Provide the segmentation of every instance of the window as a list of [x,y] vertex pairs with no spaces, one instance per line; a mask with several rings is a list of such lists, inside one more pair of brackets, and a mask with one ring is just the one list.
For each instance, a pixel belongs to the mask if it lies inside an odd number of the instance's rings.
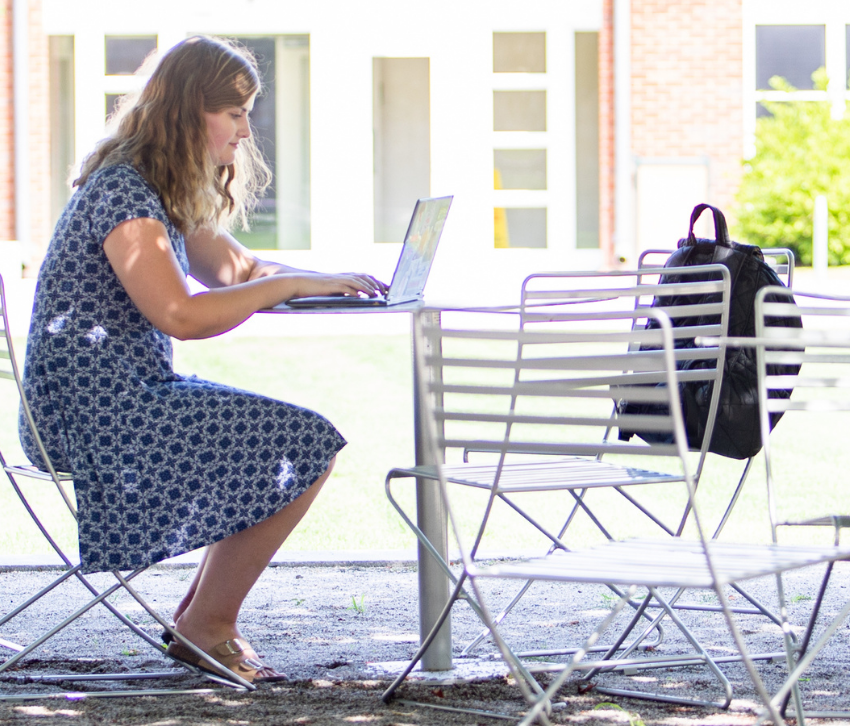
[[546,149],[495,149],[494,154],[494,189],[547,189]]
[[[546,34],[541,32],[493,32],[493,129],[494,247],[498,249],[511,248],[547,248],[549,167],[547,116]],[[508,77],[498,77],[506,73],[515,74]]]
[[503,209],[504,217],[504,230],[499,230],[505,237],[502,246],[513,248],[547,248],[547,208],[515,208],[509,207]]
[[494,131],[546,131],[546,91],[494,91]]
[[133,75],[139,68],[147,56],[157,48],[157,36],[126,37],[122,36],[105,36],[105,75]]
[[493,73],[500,73],[516,72],[521,73],[546,73],[546,56],[545,33],[541,32],[494,32],[493,37]]
[[104,97],[103,118],[107,124],[118,110],[122,98],[128,93],[134,95],[140,91],[147,79],[147,74],[142,74],[142,68],[147,58],[156,52],[158,45],[158,36],[123,36],[105,35]]
[[599,120],[598,32],[576,32],[575,37],[575,94],[576,134],[575,138],[576,160],[576,247],[580,249],[595,249],[600,247],[600,236],[599,221],[600,217]]
[[75,105],[74,60],[74,36],[49,36],[49,45],[50,147],[50,191],[51,227],[55,224],[71,195],[68,177],[75,160]]
[[373,58],[373,157],[374,179],[374,242],[402,242],[408,226],[415,201],[430,194],[430,62],[428,58]]
[[756,29],[756,86],[758,90],[767,90],[771,88],[769,81],[774,76],[781,76],[798,90],[809,90],[813,89],[812,73],[825,65],[825,25],[758,25]]
[[[836,5],[828,14],[815,6],[804,10],[766,2],[753,15],[751,23],[744,31],[745,106],[754,112],[745,115],[745,141],[744,158],[750,158],[755,152],[756,119],[769,114],[762,102],[829,102],[835,119],[844,115],[846,101],[850,99],[846,86],[847,56],[845,46],[850,15],[847,8],[842,10]],[[772,77],[783,77],[795,90],[788,92],[776,90],[769,85]],[[817,71],[824,73],[829,82],[826,89],[816,90],[812,76]],[[800,23],[801,18],[810,22]]]
[[263,84],[263,93],[257,97],[251,117],[255,138],[273,174],[272,183],[253,214],[249,231],[235,230],[234,235],[241,243],[252,249],[311,249],[310,108],[310,56],[309,35],[283,35],[278,36],[240,37],[234,39],[251,50],[256,57]]

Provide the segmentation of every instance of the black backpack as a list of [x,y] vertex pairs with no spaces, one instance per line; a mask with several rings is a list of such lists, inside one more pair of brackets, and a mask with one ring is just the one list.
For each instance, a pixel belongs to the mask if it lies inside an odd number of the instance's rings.
[[[724,216],[720,210],[707,204],[699,204],[692,212],[688,237],[680,240],[677,249],[665,262],[661,283],[679,281],[673,270],[678,267],[714,264],[722,264],[731,272],[731,291],[728,336],[733,337],[753,337],[755,333],[755,298],[758,290],[767,286],[784,286],[774,270],[765,263],[761,249],[757,246],[730,241]],[[757,388],[756,351],[753,347],[727,348],[714,431],[708,448],[711,452],[734,459],[744,459],[754,456],[762,448]],[[698,451],[702,446],[710,405],[713,383],[687,382],[679,385],[689,449]],[[714,216],[716,240],[695,237],[693,228],[701,213],[709,208]],[[634,404],[619,402],[618,411],[629,414],[662,413],[656,404]],[[652,305],[667,306],[694,303],[693,296],[659,297]],[[797,374],[799,366],[769,366],[769,374]],[[788,317],[775,321],[789,327],[803,327],[800,317]],[[789,398],[791,390],[771,391],[771,397]],[[676,347],[695,347],[694,339],[677,341]],[[771,431],[781,417],[781,412],[770,416]],[[634,433],[619,430],[620,440],[629,440]],[[656,441],[651,433],[642,433],[642,439]],[[693,320],[682,319],[679,324],[695,324]],[[658,327],[654,320],[647,327]],[[782,300],[792,299],[790,294]]]

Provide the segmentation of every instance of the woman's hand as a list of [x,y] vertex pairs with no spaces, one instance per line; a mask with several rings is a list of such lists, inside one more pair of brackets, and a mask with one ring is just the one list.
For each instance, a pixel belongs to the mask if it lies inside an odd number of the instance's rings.
[[294,273],[277,273],[291,278],[296,285],[296,292],[287,299],[304,297],[334,295],[359,296],[361,293],[368,297],[374,297],[387,292],[388,286],[373,276],[361,273],[352,273],[330,274],[298,272]]

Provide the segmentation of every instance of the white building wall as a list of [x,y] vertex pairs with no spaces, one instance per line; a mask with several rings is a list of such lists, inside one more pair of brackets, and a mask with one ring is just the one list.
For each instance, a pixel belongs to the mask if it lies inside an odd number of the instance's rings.
[[[77,161],[104,135],[104,94],[126,91],[135,79],[120,80],[128,87],[105,86],[103,35],[158,35],[161,50],[193,33],[244,35],[308,34],[310,38],[312,250],[263,253],[309,269],[369,271],[389,280],[400,245],[373,243],[372,57],[429,57],[431,80],[431,195],[453,194],[455,198],[427,290],[429,300],[474,303],[516,299],[523,276],[540,270],[594,268],[602,261],[597,250],[575,250],[574,73],[574,32],[600,30],[602,17],[602,0],[432,0],[427,4],[405,0],[316,0],[297,2],[281,0],[152,0],[132,6],[112,0],[43,0],[46,33],[75,35]],[[545,144],[549,154],[549,188],[542,192],[493,190],[493,147],[509,147],[539,146],[540,136],[511,132],[493,133],[493,89],[547,89],[548,115]],[[539,206],[548,205],[548,249],[493,249],[493,206]],[[492,74],[492,44],[494,31],[546,31],[547,74]]]

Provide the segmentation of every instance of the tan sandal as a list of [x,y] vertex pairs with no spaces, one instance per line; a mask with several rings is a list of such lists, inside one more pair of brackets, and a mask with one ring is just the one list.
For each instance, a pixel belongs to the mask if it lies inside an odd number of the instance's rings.
[[[223,665],[250,683],[276,682],[288,680],[287,676],[262,663],[257,657],[251,646],[241,639],[235,638],[223,642],[206,651],[214,661]],[[172,641],[165,652],[171,657],[217,675],[222,675],[213,663],[199,657],[196,653],[177,641]]]

